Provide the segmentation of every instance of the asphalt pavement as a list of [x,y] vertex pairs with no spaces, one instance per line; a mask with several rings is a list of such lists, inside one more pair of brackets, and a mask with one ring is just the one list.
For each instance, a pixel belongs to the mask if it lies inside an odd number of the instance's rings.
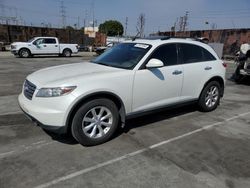
[[[0,170],[0,188],[7,188],[15,187],[22,188],[36,187],[40,188],[51,187],[88,187],[92,188],[101,187],[113,188],[122,187],[136,187],[207,188],[250,188],[250,84],[249,79],[239,85],[227,79],[225,95],[218,109],[209,113],[203,113],[198,111],[195,105],[168,110],[134,119],[128,121],[125,129],[119,131],[114,139],[102,145],[91,147],[85,147],[75,142],[70,136],[60,136],[48,133],[36,126],[20,111],[16,98],[21,91],[23,81],[28,74],[42,68],[57,65],[80,62],[94,58],[92,54],[82,53],[71,58],[55,57],[39,57],[24,59],[15,57],[8,53],[0,53]],[[232,62],[228,62],[227,78],[233,73],[235,66]]]

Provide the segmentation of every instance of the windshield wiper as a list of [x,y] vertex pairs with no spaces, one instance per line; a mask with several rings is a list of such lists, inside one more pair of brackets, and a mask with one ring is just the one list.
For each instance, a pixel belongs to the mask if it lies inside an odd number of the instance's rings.
[[114,67],[111,65],[99,62],[93,61],[93,62],[97,64],[106,66],[110,67]]

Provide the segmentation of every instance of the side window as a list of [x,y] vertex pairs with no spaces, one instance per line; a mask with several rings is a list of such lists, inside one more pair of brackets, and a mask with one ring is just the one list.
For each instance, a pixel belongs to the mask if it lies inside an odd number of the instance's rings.
[[45,40],[44,43],[47,44],[56,44],[56,40],[51,38],[45,38],[47,39],[43,39]]
[[151,58],[153,58],[161,60],[164,64],[166,66],[172,65],[176,65],[177,63],[177,53],[176,44],[166,44],[168,45],[161,46],[157,49],[155,50],[151,56]]
[[202,47],[203,55],[203,61],[212,61],[217,59],[210,53],[210,52],[203,48]]
[[202,48],[198,46],[190,44],[181,44],[182,53],[183,57],[183,63],[190,63],[201,62],[203,61],[203,57]]

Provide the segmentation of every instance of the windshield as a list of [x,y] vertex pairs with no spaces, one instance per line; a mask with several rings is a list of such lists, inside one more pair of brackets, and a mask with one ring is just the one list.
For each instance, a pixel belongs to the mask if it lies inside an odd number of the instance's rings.
[[133,69],[142,58],[149,50],[152,46],[147,44],[133,43],[122,43],[117,45],[106,51],[101,55],[99,56],[94,60],[92,62],[103,65],[120,68],[127,69]]
[[32,39],[28,40],[28,43],[30,43],[36,38],[30,38]]

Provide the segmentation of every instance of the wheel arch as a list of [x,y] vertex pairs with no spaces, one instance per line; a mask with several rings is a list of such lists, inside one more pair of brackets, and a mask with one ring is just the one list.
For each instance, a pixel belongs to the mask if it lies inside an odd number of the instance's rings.
[[63,51],[69,50],[72,54],[72,50],[69,48],[67,47],[63,49],[62,52],[63,53],[65,52]]
[[93,100],[99,98],[104,98],[109,99],[115,103],[118,108],[121,125],[123,128],[125,124],[126,114],[126,112],[125,107],[120,97],[113,93],[109,92],[96,92],[83,97],[76,102],[71,109],[68,114],[66,121],[67,132],[70,132],[71,130],[72,121],[75,113],[82,105],[88,101]]
[[216,81],[220,84],[221,90],[220,94],[222,98],[224,95],[224,90],[225,86],[224,79],[222,77],[218,76],[213,76],[215,77],[210,78],[204,85],[200,93],[201,96],[201,94],[204,89],[210,82],[215,81]]
[[30,49],[26,47],[23,47],[19,49],[18,52],[18,56],[20,54],[21,50],[23,50],[24,49],[29,51],[30,55],[32,55],[31,50]]

